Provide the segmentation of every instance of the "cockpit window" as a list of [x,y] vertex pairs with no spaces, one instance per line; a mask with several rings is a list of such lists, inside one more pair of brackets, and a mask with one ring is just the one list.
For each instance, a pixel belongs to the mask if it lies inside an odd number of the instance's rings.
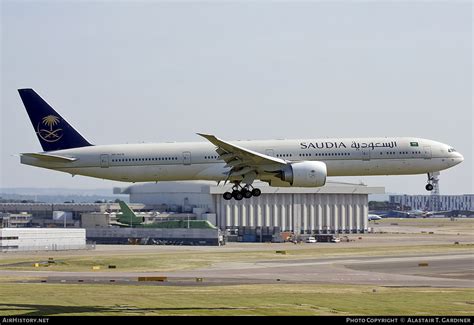
[[453,148],[449,148],[448,151],[449,153],[454,152],[455,152],[457,151]]

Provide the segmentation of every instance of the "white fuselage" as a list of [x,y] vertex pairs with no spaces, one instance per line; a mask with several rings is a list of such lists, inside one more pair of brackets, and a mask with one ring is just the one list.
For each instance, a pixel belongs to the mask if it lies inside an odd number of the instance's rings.
[[[289,162],[306,161],[320,161],[326,163],[328,176],[387,175],[421,174],[440,171],[458,164],[463,161],[463,157],[448,145],[427,139],[402,137],[393,137],[389,138],[344,138],[297,140],[274,140],[234,141],[229,143],[266,155],[279,158]],[[23,155],[20,160],[24,164],[61,171],[72,174],[128,182],[172,181],[179,180],[209,180],[218,181],[225,180],[230,169],[224,161],[220,160],[214,145],[208,142],[188,142],[182,143],[101,145],[46,152],[48,154],[74,158],[74,162],[47,161]],[[266,180],[263,174],[259,179]]]

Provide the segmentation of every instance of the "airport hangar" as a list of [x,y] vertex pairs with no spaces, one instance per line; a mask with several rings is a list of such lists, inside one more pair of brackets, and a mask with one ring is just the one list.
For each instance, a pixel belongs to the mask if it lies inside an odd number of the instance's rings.
[[123,188],[114,188],[114,194],[129,194],[131,203],[143,203],[146,209],[165,204],[177,212],[194,214],[197,219],[207,219],[223,231],[243,228],[278,228],[283,232],[293,232],[297,234],[314,234],[363,233],[368,230],[368,194],[385,194],[384,187],[370,187],[363,184],[335,183],[327,183],[324,187],[313,188],[271,187],[264,183],[255,184],[262,192],[261,196],[239,201],[233,200],[223,200],[222,193],[231,190],[231,185],[219,186],[214,182],[188,181],[184,182],[167,182],[138,184]]

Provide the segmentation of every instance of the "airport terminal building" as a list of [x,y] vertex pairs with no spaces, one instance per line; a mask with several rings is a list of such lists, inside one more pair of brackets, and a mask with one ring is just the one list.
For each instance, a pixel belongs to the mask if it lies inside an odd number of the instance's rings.
[[75,228],[69,228],[65,229],[59,228],[2,228],[0,231],[0,252],[13,251],[34,251],[69,250],[78,250],[87,249],[86,240],[86,233],[85,229]]
[[[226,200],[222,197],[223,193],[230,190],[231,185],[217,186],[215,182],[167,182],[138,184],[122,188],[114,188],[114,194],[129,195],[131,208],[136,212],[140,211],[146,224],[165,221],[179,220],[185,224],[191,220],[207,220],[218,228],[212,229],[189,229],[184,228],[166,229],[120,228],[115,224],[116,214],[121,210],[118,203],[66,203],[62,204],[40,203],[0,203],[0,210],[3,227],[41,227],[46,231],[53,228],[84,228],[87,240],[99,243],[126,243],[130,242],[172,244],[219,245],[226,241],[283,241],[286,235],[339,234],[362,233],[368,231],[368,194],[384,194],[384,187],[370,187],[360,184],[329,183],[322,187],[312,188],[271,187],[264,183],[255,184],[262,192],[261,196],[240,200]],[[64,245],[56,244],[55,250]],[[14,244],[3,242],[9,246]]]
[[207,219],[213,223],[222,230],[229,230],[241,228],[277,228],[283,232],[293,232],[297,234],[358,233],[366,232],[368,228],[368,194],[384,194],[384,187],[369,187],[365,185],[357,184],[330,183],[323,187],[314,188],[271,187],[261,182],[256,186],[261,189],[263,195],[239,201],[233,200],[223,200],[222,193],[230,190],[231,186],[218,186],[214,183],[208,182],[163,182],[154,184],[140,184],[127,187],[114,189],[114,194],[130,194],[130,203],[143,203],[146,208],[152,208],[157,205],[161,206],[166,205],[177,213],[187,213],[197,215],[197,219]]
[[445,211],[455,210],[470,211],[474,211],[474,194],[466,194],[462,195],[440,195],[436,196],[430,195],[390,195],[389,197],[390,203],[397,203],[403,206],[409,206],[413,209],[423,210],[429,207],[432,203],[435,198],[437,201],[437,206],[432,208],[436,210]]

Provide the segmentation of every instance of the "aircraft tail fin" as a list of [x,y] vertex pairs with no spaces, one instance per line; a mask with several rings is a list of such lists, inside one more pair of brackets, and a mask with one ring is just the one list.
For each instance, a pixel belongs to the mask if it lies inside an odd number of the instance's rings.
[[122,214],[120,216],[118,213],[117,218],[118,222],[125,224],[132,225],[138,225],[142,223],[143,222],[141,218],[137,217],[136,215],[131,209],[125,202],[119,200],[119,203]]
[[92,145],[83,137],[64,119],[45,101],[32,89],[17,89],[22,100],[38,138],[44,151],[50,151],[88,146]]

